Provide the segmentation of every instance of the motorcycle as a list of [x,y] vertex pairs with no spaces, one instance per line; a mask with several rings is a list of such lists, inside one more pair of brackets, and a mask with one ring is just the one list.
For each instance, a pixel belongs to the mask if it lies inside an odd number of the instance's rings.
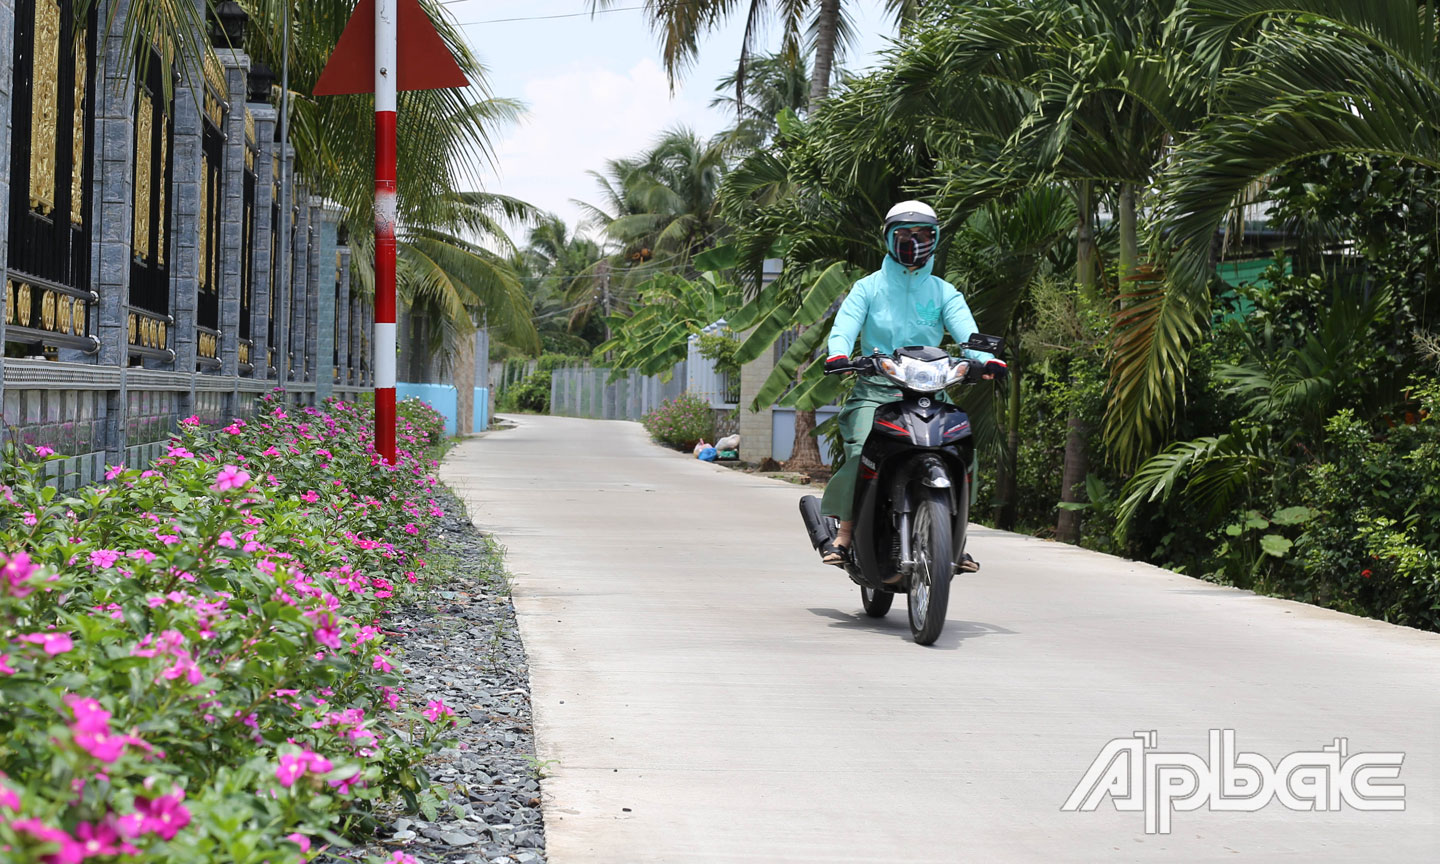
[[[971,468],[975,445],[969,418],[962,409],[935,396],[953,384],[978,382],[984,364],[952,356],[940,348],[915,346],[855,359],[849,366],[827,370],[827,374],[853,373],[884,378],[900,389],[901,399],[877,407],[872,428],[859,456],[861,463],[854,495],[854,525],[846,572],[860,588],[865,614],[878,619],[889,612],[896,593],[906,593],[911,633],[916,644],[932,645],[944,627],[950,584],[964,556],[973,478]],[[818,497],[804,496],[799,507],[812,544],[818,550],[837,537],[838,521],[822,514]],[[1002,338],[975,334],[961,347],[998,356],[1003,348]]]

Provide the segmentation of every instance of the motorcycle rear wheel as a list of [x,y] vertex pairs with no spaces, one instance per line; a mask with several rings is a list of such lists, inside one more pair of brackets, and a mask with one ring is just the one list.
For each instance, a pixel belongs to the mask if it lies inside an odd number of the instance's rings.
[[935,642],[944,627],[953,568],[950,511],[946,495],[939,490],[930,490],[930,494],[920,502],[913,516],[911,527],[911,553],[915,559],[907,600],[912,637],[917,644],[929,645]]
[[867,616],[874,618],[883,618],[891,608],[894,597],[894,593],[883,591],[874,591],[865,587],[860,588],[863,607]]

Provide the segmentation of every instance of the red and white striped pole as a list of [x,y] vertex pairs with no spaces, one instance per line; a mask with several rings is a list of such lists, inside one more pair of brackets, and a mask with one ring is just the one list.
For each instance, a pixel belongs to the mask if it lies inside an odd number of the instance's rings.
[[395,228],[397,210],[396,121],[397,0],[375,0],[375,123],[376,145],[375,174],[375,311],[373,341],[374,348],[376,449],[388,465],[396,465],[396,251]]

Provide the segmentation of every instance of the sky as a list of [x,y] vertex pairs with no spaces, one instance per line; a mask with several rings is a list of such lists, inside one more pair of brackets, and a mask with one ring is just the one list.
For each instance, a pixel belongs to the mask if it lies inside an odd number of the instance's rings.
[[[699,60],[671,92],[661,61],[659,43],[640,8],[645,0],[618,0],[612,5],[623,10],[589,16],[589,0],[453,0],[446,5],[488,70],[493,95],[515,98],[526,104],[527,116],[497,141],[497,173],[485,179],[486,190],[515,196],[561,216],[572,227],[582,219],[582,211],[571,199],[599,203],[599,190],[587,170],[602,171],[606,160],[634,155],[655,141],[664,130],[682,124],[709,135],[728,126],[728,114],[709,107],[717,82],[736,68],[744,25],[737,19],[702,42]],[[892,32],[881,0],[848,0],[859,40],[843,65],[853,72],[869,66]],[[574,14],[578,17],[501,22],[496,20]],[[778,45],[779,32],[770,32],[769,44]]]

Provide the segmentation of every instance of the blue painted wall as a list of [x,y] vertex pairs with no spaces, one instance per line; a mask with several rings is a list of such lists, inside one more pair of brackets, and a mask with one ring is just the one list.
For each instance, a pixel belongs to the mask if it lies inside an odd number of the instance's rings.
[[[772,458],[781,462],[788,460],[792,455],[794,439],[794,408],[776,407],[772,413]],[[816,410],[816,420],[817,426],[839,413],[839,407],[825,407]],[[821,439],[819,447],[823,464],[830,465],[830,454],[825,442]]]
[[455,387],[447,385],[434,385],[397,382],[397,402],[413,397],[422,399],[445,417],[445,436],[457,435],[458,395]]
[[477,433],[485,431],[489,426],[488,406],[488,388],[476,387],[474,391],[473,416],[473,430]]

